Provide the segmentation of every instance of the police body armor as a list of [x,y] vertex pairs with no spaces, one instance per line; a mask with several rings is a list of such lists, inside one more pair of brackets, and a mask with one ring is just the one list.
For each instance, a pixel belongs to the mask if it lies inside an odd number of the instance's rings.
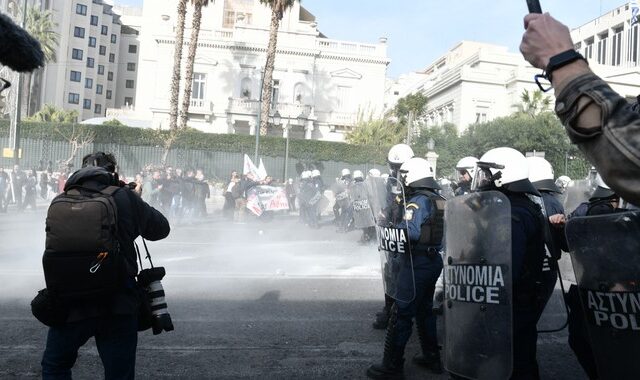
[[446,227],[445,244],[446,250],[444,271],[445,275],[445,305],[444,310],[445,332],[445,367],[450,373],[470,379],[508,379],[511,375],[513,362],[512,305],[511,204],[505,195],[496,191],[486,191],[459,196],[447,201],[445,215]]
[[566,227],[566,233],[582,305],[586,318],[587,331],[595,359],[599,378],[605,380],[614,379],[619,380],[636,379],[640,378],[640,361],[637,356],[640,351],[640,210],[602,215],[571,218]]

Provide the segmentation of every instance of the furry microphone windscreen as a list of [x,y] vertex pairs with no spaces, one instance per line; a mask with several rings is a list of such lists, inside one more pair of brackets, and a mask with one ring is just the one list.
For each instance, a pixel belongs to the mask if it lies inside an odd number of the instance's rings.
[[16,24],[6,15],[0,13],[0,64],[8,67],[15,71],[22,72],[30,72],[44,65],[44,54],[38,41],[28,34],[28,32]]

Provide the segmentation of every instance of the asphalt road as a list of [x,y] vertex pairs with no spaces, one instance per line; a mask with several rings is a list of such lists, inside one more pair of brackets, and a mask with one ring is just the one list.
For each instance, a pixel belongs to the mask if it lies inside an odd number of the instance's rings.
[[[165,241],[148,243],[155,263],[166,267],[169,276],[163,282],[176,331],[155,336],[149,331],[140,334],[137,363],[137,377],[143,379],[178,378],[349,379],[365,378],[364,373],[368,365],[381,359],[384,333],[370,328],[374,314],[382,307],[382,289],[379,259],[375,247],[357,245],[358,231],[340,235],[328,224],[317,230],[309,229],[291,217],[277,219],[270,223],[229,224],[214,216],[204,221],[176,226]],[[0,379],[39,377],[41,355],[45,344],[46,328],[32,317],[28,305],[37,290],[44,286],[40,260],[44,244],[44,209],[35,212],[20,214],[0,214],[0,361]],[[585,378],[567,344],[565,331],[541,335],[538,344],[540,368],[544,379],[581,379]],[[81,351],[73,373],[77,379],[94,379],[103,370],[94,344],[90,342]],[[447,379],[446,375],[431,375],[410,363],[410,358],[420,350],[414,333],[406,352],[407,362],[405,368],[408,379],[428,378]],[[562,304],[553,301],[542,322],[549,328],[563,323]]]

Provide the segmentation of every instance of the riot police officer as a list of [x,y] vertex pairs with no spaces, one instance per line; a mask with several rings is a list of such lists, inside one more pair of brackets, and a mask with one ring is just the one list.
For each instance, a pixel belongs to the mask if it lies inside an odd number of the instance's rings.
[[469,193],[471,190],[471,186],[475,169],[476,164],[478,160],[477,158],[471,156],[467,156],[459,160],[456,165],[456,172],[457,182],[451,184],[454,191],[454,195],[457,196]]
[[[415,319],[422,355],[414,357],[413,362],[429,369],[435,373],[441,373],[442,369],[436,331],[436,317],[431,310],[435,284],[442,270],[443,264],[441,255],[444,221],[444,200],[437,192],[439,186],[434,179],[433,169],[426,159],[416,157],[408,160],[400,167],[399,173],[406,192],[401,218],[395,224],[396,228],[406,228],[410,245],[410,258],[413,270],[400,272],[397,289],[411,290],[415,292],[412,296],[403,296],[397,297],[392,307],[385,339],[383,363],[370,366],[367,371],[367,376],[376,379],[402,378],[404,361],[404,350],[412,331],[412,320]],[[415,282],[415,287],[410,286]]]
[[[389,171],[388,177],[394,178],[398,179],[398,172],[402,164],[408,160],[414,157],[414,153],[411,147],[406,144],[397,144],[389,149],[387,160]],[[385,294],[385,303],[383,308],[380,312],[376,313],[376,318],[372,325],[373,329],[383,329],[387,328],[388,322],[390,315],[391,308],[393,304],[393,299]],[[388,207],[383,212],[388,215],[384,215],[391,220],[393,215],[398,213],[397,208],[393,206],[397,195],[393,188],[393,181],[387,181],[387,199],[385,203]]]
[[540,296],[538,283],[541,281],[542,267],[545,256],[544,239],[544,217],[539,206],[530,197],[540,197],[539,193],[529,180],[529,169],[524,155],[512,148],[502,147],[490,150],[483,155],[477,164],[478,168],[474,180],[478,191],[497,190],[507,197],[511,205],[511,242],[513,294],[512,310],[513,314],[513,364],[512,379],[538,379],[539,375],[536,355],[537,335],[537,323],[540,316],[538,300]]

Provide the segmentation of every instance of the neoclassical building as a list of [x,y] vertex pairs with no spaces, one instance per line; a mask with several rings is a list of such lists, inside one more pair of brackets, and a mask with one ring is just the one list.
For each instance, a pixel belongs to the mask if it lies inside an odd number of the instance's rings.
[[[360,115],[378,114],[383,111],[386,71],[388,63],[386,39],[382,38],[376,43],[363,43],[330,39],[320,32],[315,16],[297,2],[293,8],[284,14],[278,36],[278,48],[273,81],[273,113],[278,112],[282,119],[280,125],[270,127],[269,134],[282,136],[288,128],[290,137],[341,141]],[[205,132],[218,133],[253,134],[257,129],[261,83],[266,57],[271,11],[257,0],[219,0],[203,9],[202,23],[194,69],[193,88],[190,103],[188,125]],[[170,89],[173,64],[177,0],[145,0],[143,6],[138,73],[134,106],[136,117],[151,120],[154,128],[168,128]],[[183,72],[187,54],[190,31],[189,27],[185,32],[185,44],[183,52]],[[190,27],[191,6],[185,24]]]

